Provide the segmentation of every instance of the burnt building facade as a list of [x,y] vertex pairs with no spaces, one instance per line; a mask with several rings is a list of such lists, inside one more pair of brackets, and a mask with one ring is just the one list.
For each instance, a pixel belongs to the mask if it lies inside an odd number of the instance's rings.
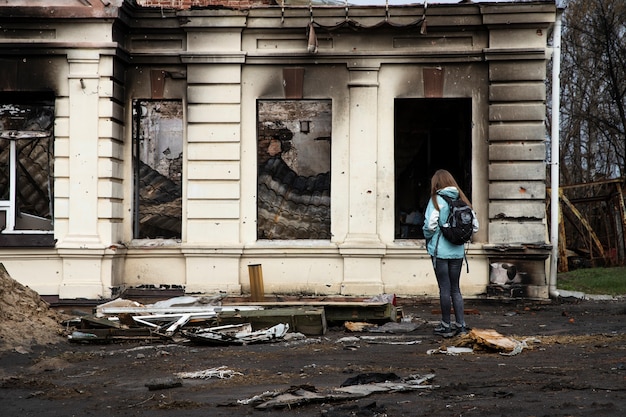
[[554,1],[440,4],[396,6],[339,6],[299,3],[96,1],[21,2],[9,1],[0,7],[0,164],[2,168],[0,211],[0,260],[14,277],[42,294],[70,298],[109,298],[124,287],[176,285],[191,293],[248,292],[248,266],[262,264],[267,293],[370,295],[386,292],[404,295],[436,295],[437,286],[420,227],[429,193],[430,176],[439,167],[450,170],[471,199],[482,227],[468,246],[469,273],[464,268],[463,289],[468,296],[500,291],[532,297],[548,297],[547,269],[550,252],[546,214],[546,85],[550,35],[557,13]]

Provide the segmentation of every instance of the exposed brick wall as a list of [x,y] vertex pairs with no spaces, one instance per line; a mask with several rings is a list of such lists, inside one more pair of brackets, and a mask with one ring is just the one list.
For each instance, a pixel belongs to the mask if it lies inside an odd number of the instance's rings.
[[219,6],[237,9],[245,9],[253,6],[270,5],[276,5],[276,0],[136,0],[136,2],[139,6],[148,7],[161,7],[169,9],[188,9],[192,7],[202,7]]

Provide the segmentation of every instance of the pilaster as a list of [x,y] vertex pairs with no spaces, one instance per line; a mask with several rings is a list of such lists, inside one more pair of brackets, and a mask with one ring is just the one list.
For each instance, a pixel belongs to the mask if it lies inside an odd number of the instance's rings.
[[99,248],[103,246],[98,233],[98,176],[99,102],[99,63],[100,59],[98,51],[73,50],[68,52],[69,71],[68,80],[69,106],[69,176],[72,180],[69,186],[68,229],[68,234],[62,237],[57,247],[64,248]]
[[98,152],[99,130],[99,70],[100,58],[99,51],[73,50],[68,52],[69,72],[68,76],[69,112],[68,168],[70,181],[68,189],[68,225],[67,234],[61,237],[57,246],[62,262],[62,278],[59,289],[59,297],[64,299],[81,298],[98,299],[109,291],[109,285],[103,284],[102,275],[106,275],[110,282],[110,271],[103,271],[102,265],[104,246],[98,234]]
[[378,120],[378,84],[379,67],[353,63],[348,65],[350,71],[349,92],[349,189],[348,194],[349,202],[348,231],[345,241],[339,245],[339,250],[344,260],[344,280],[341,286],[341,293],[347,295],[354,295],[380,293],[383,289],[381,262],[386,247],[381,241],[377,231],[377,202]]

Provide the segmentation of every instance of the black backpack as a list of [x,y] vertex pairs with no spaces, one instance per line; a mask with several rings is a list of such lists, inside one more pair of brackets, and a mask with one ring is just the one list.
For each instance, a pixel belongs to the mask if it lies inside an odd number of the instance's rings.
[[473,233],[473,223],[474,215],[472,209],[460,198],[453,200],[451,198],[441,195],[448,204],[450,209],[448,218],[445,223],[440,225],[441,232],[446,239],[453,244],[460,245],[464,244],[470,241]]

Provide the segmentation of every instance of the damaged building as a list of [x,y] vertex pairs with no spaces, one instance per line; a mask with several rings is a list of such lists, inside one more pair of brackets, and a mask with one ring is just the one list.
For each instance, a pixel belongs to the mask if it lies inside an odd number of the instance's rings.
[[464,267],[462,281],[465,295],[498,294],[548,298],[549,245],[546,210],[546,79],[557,8],[554,1],[469,2],[363,6],[325,1],[115,0],[5,1],[0,7],[0,261],[15,279],[41,293],[63,299],[112,297],[126,287],[177,286],[189,293],[249,293],[249,265],[262,265],[265,293],[363,296],[385,293],[419,296],[439,293],[421,230],[431,174],[440,167],[451,171],[472,201],[482,227],[467,248],[468,271]]

